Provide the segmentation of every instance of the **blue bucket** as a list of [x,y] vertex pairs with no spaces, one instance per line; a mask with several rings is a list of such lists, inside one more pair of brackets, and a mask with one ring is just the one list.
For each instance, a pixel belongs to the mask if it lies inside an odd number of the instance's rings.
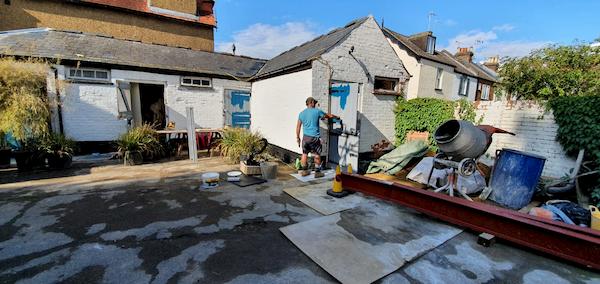
[[489,186],[492,190],[490,199],[501,205],[517,210],[529,204],[535,191],[538,182],[543,170],[546,158],[541,156],[510,149],[503,149],[498,151]]

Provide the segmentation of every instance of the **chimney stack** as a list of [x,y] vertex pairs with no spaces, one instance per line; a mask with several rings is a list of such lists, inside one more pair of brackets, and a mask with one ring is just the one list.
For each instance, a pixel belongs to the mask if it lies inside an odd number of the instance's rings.
[[214,13],[213,8],[214,10],[215,1],[213,0],[196,0],[197,6],[197,15],[200,16],[208,16],[213,14]]
[[474,54],[471,50],[470,48],[466,48],[460,47],[459,46],[458,51],[455,55],[455,57],[461,60],[468,61],[466,62],[472,63],[472,59]]
[[490,57],[482,64],[491,70],[495,72],[497,72],[499,67],[499,57],[497,56],[492,56],[494,57]]

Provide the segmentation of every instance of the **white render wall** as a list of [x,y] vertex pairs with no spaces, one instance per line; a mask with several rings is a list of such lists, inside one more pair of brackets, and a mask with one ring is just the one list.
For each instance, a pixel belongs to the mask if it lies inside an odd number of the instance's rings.
[[[180,76],[118,69],[110,69],[111,84],[94,84],[74,82],[67,83],[61,93],[63,104],[62,112],[63,116],[63,124],[66,134],[78,141],[109,141],[117,139],[119,135],[127,131],[127,122],[118,118],[117,96],[118,96],[116,81],[128,81],[134,83],[157,84],[165,86],[165,106],[167,121],[174,121],[177,129],[186,129],[185,107],[190,106],[194,107],[194,116],[196,127],[209,128],[220,128],[224,126],[224,94],[227,89],[245,90],[249,91],[252,87],[249,82],[212,78],[213,88],[205,88],[186,87],[180,85]],[[64,80],[65,68],[61,66],[58,73]]]
[[[418,97],[440,98],[450,100],[453,98],[454,84],[454,78],[456,77],[456,73],[454,73],[454,67],[439,63],[423,58],[421,60],[421,68],[418,89],[417,93]],[[442,76],[442,86],[441,90],[436,90],[437,71],[439,67],[443,69]]]
[[311,96],[312,80],[312,69],[300,71],[254,82],[252,85],[252,94],[250,102],[251,114],[251,130],[260,132],[270,143],[296,153],[302,153],[296,141],[295,131],[299,113],[306,108],[305,101],[307,97]]
[[476,96],[477,83],[477,79],[473,77],[467,76],[469,80],[469,85],[468,89],[467,96],[463,96],[459,95],[460,80],[463,75],[459,73],[454,73],[453,79],[453,87],[451,93],[451,100],[455,100],[466,99],[470,101],[474,101]]
[[394,51],[400,59],[407,71],[410,75],[410,79],[404,91],[404,95],[407,100],[417,98],[418,96],[419,87],[421,76],[421,68],[422,64],[418,61],[416,57],[412,56],[406,48],[396,43],[395,40],[386,37],[387,41],[392,47]]
[[[495,134],[491,145],[485,156],[494,157],[496,149],[508,148],[531,153],[543,156],[547,159],[545,165],[543,172],[543,176],[555,177],[562,177],[574,167],[575,163],[574,159],[566,155],[561,145],[555,140],[558,127],[551,112],[546,113],[543,107],[531,101],[481,101],[477,107],[477,117],[483,116],[483,124],[491,125],[515,133],[516,136],[501,134]],[[488,159],[482,159],[489,164],[492,162]]]
[[[322,56],[322,60],[326,61],[334,70],[332,78],[335,81],[353,82],[362,84],[358,107],[360,128],[359,153],[372,151],[370,146],[384,139],[394,142],[395,137],[395,121],[394,108],[398,97],[393,95],[373,95],[373,81],[375,76],[393,78],[398,78],[401,85],[408,79],[409,75],[402,63],[388,42],[385,36],[374,19],[370,16],[363,24],[355,29],[345,40]],[[329,82],[329,67],[316,59],[313,63],[313,96],[322,102],[320,107],[328,112]],[[354,46],[353,56],[363,63],[369,74],[369,78],[363,68],[348,52]]]

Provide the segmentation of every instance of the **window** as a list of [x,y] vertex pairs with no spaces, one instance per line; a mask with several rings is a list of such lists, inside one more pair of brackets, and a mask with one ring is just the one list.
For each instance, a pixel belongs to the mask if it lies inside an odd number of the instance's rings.
[[436,84],[435,89],[438,90],[442,90],[442,82],[443,70],[442,68],[438,68],[437,71],[436,80]]
[[110,80],[109,71],[107,70],[96,69],[84,68],[68,68],[67,78],[75,80],[92,81],[103,81],[107,82]]
[[436,38],[432,36],[428,36],[427,39],[427,52],[431,54],[434,54],[435,52],[435,48]]
[[212,82],[211,78],[199,77],[182,77],[181,81],[181,85],[183,86],[200,87],[205,87],[207,88],[212,87]]
[[374,88],[374,93],[379,94],[395,94],[399,93],[397,91],[398,79],[389,78],[375,77]]
[[467,76],[466,75],[462,75],[464,76],[461,76],[459,87],[459,95],[463,96],[467,96],[468,94],[469,84],[469,80]]
[[489,100],[490,98],[490,85],[482,85],[481,100]]

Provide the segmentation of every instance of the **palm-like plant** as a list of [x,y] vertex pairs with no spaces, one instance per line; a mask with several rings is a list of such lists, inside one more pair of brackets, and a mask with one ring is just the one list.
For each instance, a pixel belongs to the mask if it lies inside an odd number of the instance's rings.
[[160,142],[157,134],[152,125],[148,124],[144,124],[144,125],[130,129],[129,131],[120,136],[117,142],[119,154],[127,160],[137,153],[146,158],[153,158],[162,154],[163,152],[163,148]]

